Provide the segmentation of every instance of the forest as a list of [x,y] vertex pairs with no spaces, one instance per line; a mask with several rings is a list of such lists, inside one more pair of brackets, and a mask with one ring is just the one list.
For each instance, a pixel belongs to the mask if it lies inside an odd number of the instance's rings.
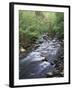
[[[28,54],[32,52],[32,50],[35,54],[35,56],[39,52],[41,56],[46,58],[42,59],[42,61],[46,61],[50,62],[50,64],[54,65],[55,63],[55,67],[56,71],[54,70],[53,72],[52,70],[48,72],[48,71],[44,74],[46,75],[47,74],[46,78],[47,77],[50,75],[51,76],[52,74],[52,76],[56,75],[58,76],[62,76],[64,75],[63,70],[63,65],[64,61],[63,63],[64,51],[63,53],[64,47],[64,13],[62,12],[56,12],[40,11],[33,11],[23,10],[19,10],[19,57],[20,61],[24,58],[28,56],[33,57]],[[31,74],[35,76],[30,76],[33,77],[43,77],[44,75],[42,76],[38,76],[34,73]],[[24,73],[20,74],[20,78],[24,78],[24,74],[26,74],[25,73],[23,74]],[[48,49],[46,50],[42,49],[44,48],[43,45],[46,45],[44,44],[49,45],[44,49]],[[24,66],[24,63],[22,68],[22,65],[20,69],[21,70],[23,70]],[[54,54],[56,50],[56,55],[54,55]],[[53,56],[53,58],[51,59],[52,56]],[[26,77],[28,74],[27,72]],[[50,58],[50,55],[53,55],[51,56]],[[29,75],[28,78],[30,77]],[[47,53],[45,52],[47,51]],[[56,56],[57,54],[57,58]],[[54,60],[52,60],[53,59],[54,58]],[[22,72],[24,71],[20,71]],[[48,40],[48,43],[47,42]],[[52,48],[49,48],[50,47]],[[40,51],[37,51],[38,50]],[[51,51],[52,50],[54,51]]]
[[60,40],[62,40],[64,37],[64,14],[60,12],[48,12],[34,11],[26,11],[20,10],[19,13],[19,42],[20,46],[19,44],[20,48],[19,46],[20,52],[21,54],[21,49],[24,50],[22,49],[29,51],[27,50],[33,47],[31,47],[35,42],[42,34],[47,33],[49,37],[54,38],[52,37],[56,37]]

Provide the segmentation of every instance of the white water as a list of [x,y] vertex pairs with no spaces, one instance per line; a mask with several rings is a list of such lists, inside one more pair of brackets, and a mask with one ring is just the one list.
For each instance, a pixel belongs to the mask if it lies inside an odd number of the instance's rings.
[[60,47],[59,41],[55,38],[53,40],[47,39],[43,39],[43,37],[42,37],[35,43],[40,45],[38,46],[40,47],[38,47],[34,50],[29,53],[26,57],[21,60],[20,61],[20,69],[19,67],[20,71],[20,76],[21,80],[23,78],[30,78],[45,77],[46,75],[46,73],[50,72],[55,71],[55,64],[52,65],[51,63],[54,61],[57,55],[57,53]]
[[[46,66],[49,65],[50,60],[52,61],[53,59],[53,57],[54,59],[60,46],[59,42],[55,39],[57,38],[55,38],[52,40],[44,40],[42,37],[41,40],[43,40],[43,43],[39,44],[40,46],[35,50],[29,53],[26,58],[22,59],[21,62],[30,61],[28,62],[37,61],[41,61],[45,59],[46,58],[49,62],[44,62],[40,65]],[[44,64],[46,65],[43,65]]]

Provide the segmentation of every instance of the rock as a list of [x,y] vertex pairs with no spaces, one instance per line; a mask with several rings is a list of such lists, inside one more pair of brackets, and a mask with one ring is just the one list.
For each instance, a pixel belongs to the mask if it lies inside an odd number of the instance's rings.
[[52,72],[48,72],[47,75],[51,75],[50,76],[54,74]]
[[42,37],[40,37],[37,41],[36,43],[38,44],[42,44],[44,41]]
[[41,45],[38,44],[33,47],[36,49]]
[[39,43],[40,44],[42,44],[44,42],[40,40]]
[[64,71],[63,71],[61,72],[60,73],[61,77],[64,77]]
[[42,51],[41,53],[41,57],[42,56],[46,58],[48,58],[48,51]]
[[25,50],[22,46],[20,49],[20,52],[25,52],[26,50],[26,48]]
[[43,39],[47,41],[48,40],[48,36],[46,34],[45,36],[44,34]]
[[52,72],[48,72],[46,75],[47,78],[51,77],[55,77],[54,76]]
[[48,61],[46,58],[41,61]]
[[55,75],[56,75],[60,74],[59,70],[56,70],[52,73]]
[[65,75],[64,74],[63,70],[62,72],[60,72],[61,75]]
[[51,65],[54,65],[54,62],[50,62]]

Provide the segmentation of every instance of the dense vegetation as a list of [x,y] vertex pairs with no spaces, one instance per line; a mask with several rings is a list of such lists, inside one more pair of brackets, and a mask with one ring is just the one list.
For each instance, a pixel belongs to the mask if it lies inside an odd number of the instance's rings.
[[[23,49],[24,50],[22,51],[27,51],[32,48],[33,45],[38,38],[45,33],[47,33],[49,37],[53,38],[54,37],[58,38],[59,39],[63,39],[64,37],[64,13],[58,12],[47,12],[43,11],[45,12],[37,11],[26,11],[20,10],[19,13],[19,42],[20,46],[19,44],[19,49]],[[21,52],[22,50],[20,50],[20,54]]]

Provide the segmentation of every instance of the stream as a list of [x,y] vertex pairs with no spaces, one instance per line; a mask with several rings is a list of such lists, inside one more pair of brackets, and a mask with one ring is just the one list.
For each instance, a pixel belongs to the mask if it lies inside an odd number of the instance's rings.
[[[54,77],[53,72],[56,71],[56,64],[54,63],[54,59],[55,61],[58,57],[58,53],[61,47],[60,42],[57,38],[51,39],[46,36],[42,35],[44,36],[42,36],[36,41],[35,48],[33,48],[33,50],[25,57],[19,61],[19,79],[23,79],[38,78],[43,78]],[[56,75],[55,77],[57,77]]]

